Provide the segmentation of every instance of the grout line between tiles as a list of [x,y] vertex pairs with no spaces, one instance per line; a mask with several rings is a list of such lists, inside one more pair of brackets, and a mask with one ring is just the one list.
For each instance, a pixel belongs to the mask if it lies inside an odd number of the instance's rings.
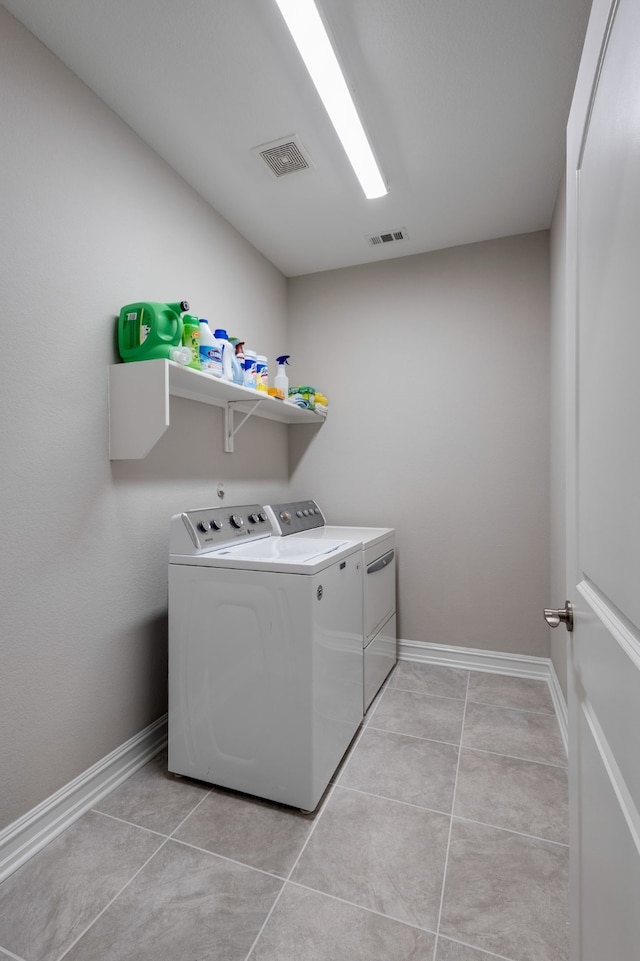
[[151,834],[167,839],[171,836],[164,833],[141,825],[135,822],[127,820],[127,819],[103,812],[96,809],[91,809],[91,813],[104,817]]
[[163,848],[170,839],[166,838],[150,856],[109,901],[103,908],[83,930],[78,936],[65,950],[58,958],[57,961],[61,961],[109,908],[114,902],[150,862]]
[[461,749],[467,751],[473,751],[479,753],[502,757],[555,768],[561,770],[567,771],[567,765],[563,765],[548,761],[542,761],[520,755],[508,754],[472,746],[460,744]]
[[0,946],[0,957],[5,957],[13,959],[13,961],[26,961],[23,957],[15,954],[7,949]]
[[453,695],[439,694],[428,691],[421,691],[410,688],[407,688],[399,686],[395,686],[390,690],[414,694],[426,697],[434,697],[449,700],[464,701],[465,697],[460,697]]
[[529,834],[522,831],[518,831],[502,826],[472,818],[456,816],[455,820],[487,827],[510,834],[550,844],[560,847],[569,848],[569,842],[561,842],[557,841],[537,835]]
[[[331,783],[320,810],[302,847],[292,867],[284,880],[275,900],[258,931],[254,940],[252,943],[246,956],[245,961],[249,961],[254,949],[271,917],[274,912],[289,879],[299,860],[299,859],[325,810],[326,806],[336,787],[336,783]],[[359,733],[357,741],[361,735]]]
[[450,822],[445,857],[440,904],[438,914],[436,929],[436,936],[433,955],[433,961],[436,959],[439,934],[443,909],[446,884],[446,880],[454,816],[455,804],[462,750],[462,744],[466,714],[468,688],[469,688],[470,675],[468,675],[465,696],[464,708],[460,736],[460,740],[454,785],[452,797]]
[[209,789],[203,796],[193,808],[179,823],[174,829],[168,837],[173,839],[175,834],[182,826],[189,817],[194,814],[197,809],[210,797],[213,792],[213,789]]
[[453,741],[449,741],[433,738],[428,738],[420,735],[405,733],[407,732],[385,728],[381,728],[377,727],[372,724],[368,724],[366,729],[377,731],[383,733],[394,734],[402,736],[424,740],[456,747],[459,747],[459,742]]
[[478,699],[472,697],[468,698],[468,702],[501,710],[517,711],[523,713],[531,713],[557,719],[556,714],[554,710],[548,711],[538,710],[531,708],[518,707],[511,705],[507,705],[494,702],[478,700]]
[[245,957],[245,961],[249,961],[250,958],[256,945],[271,917],[279,901],[286,886],[287,882],[283,881],[280,889],[260,928]]
[[209,789],[190,811],[170,833],[161,832],[125,818],[102,811],[96,808],[91,808],[91,812],[99,815],[127,825],[167,839],[172,838],[175,833],[184,823],[211,794],[213,789]]
[[436,808],[429,807],[399,798],[376,793],[372,791],[367,791],[338,783],[336,786],[343,790],[396,803],[431,813],[435,813],[447,817],[451,816],[447,812]]
[[475,951],[479,951],[485,954],[489,958],[494,958],[498,961],[513,961],[515,960],[505,956],[496,954],[492,951],[488,951],[484,948],[480,948],[468,942],[463,942],[448,936],[442,939],[462,946],[470,948]]
[[[327,807],[329,802],[338,786],[340,778],[339,776],[338,781],[332,783],[323,803],[320,811],[312,826],[310,831],[292,867],[287,876],[286,881],[289,881],[299,862],[314,832]],[[365,731],[365,727],[361,726],[349,749],[349,758],[346,762],[346,764],[357,747]]]
[[283,876],[274,873],[228,856],[211,850],[190,842],[176,838],[166,838],[176,844],[198,851],[211,857],[216,858],[248,870],[256,872],[276,880],[284,883],[285,879]]
[[385,914],[374,909],[327,892],[296,881],[290,880],[287,883],[297,887],[331,899],[338,902],[387,920],[390,920],[394,922],[421,932],[425,932],[435,936],[435,932],[431,929],[389,914]]
[[[284,880],[281,888],[271,908],[267,914],[246,956],[245,961],[249,961],[254,950],[279,901],[286,886],[289,881],[317,826],[325,811],[328,804],[336,789],[338,781],[330,783],[326,793],[324,799],[321,803],[319,812],[313,823],[304,843],[287,876]],[[348,752],[349,758],[356,748],[366,729],[366,725],[362,723],[359,729],[349,747]]]

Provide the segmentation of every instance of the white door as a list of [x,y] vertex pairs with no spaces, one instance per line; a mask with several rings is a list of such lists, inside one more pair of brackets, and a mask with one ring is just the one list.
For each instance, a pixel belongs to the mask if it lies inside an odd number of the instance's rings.
[[568,583],[575,616],[575,630],[569,635],[569,692],[571,840],[571,961],[640,961],[640,112],[640,0],[594,0],[568,130],[567,275],[570,359],[567,433]]

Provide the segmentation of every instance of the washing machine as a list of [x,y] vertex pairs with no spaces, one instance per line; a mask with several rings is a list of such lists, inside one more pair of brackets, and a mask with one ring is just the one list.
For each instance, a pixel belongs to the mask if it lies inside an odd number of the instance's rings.
[[395,530],[391,528],[350,527],[327,525],[324,516],[314,499],[273,505],[265,505],[264,509],[274,529],[282,536],[292,535],[296,538],[319,539],[328,542],[335,539],[346,540],[358,545],[362,555],[362,601],[361,630],[363,649],[363,708],[365,713],[397,660],[396,603],[396,563]]
[[363,653],[361,639],[362,551],[348,538],[288,539],[276,536],[266,511],[256,504],[239,507],[187,510],[171,519],[169,571],[169,733],[168,768],[172,772],[310,811],[314,810],[363,718]]

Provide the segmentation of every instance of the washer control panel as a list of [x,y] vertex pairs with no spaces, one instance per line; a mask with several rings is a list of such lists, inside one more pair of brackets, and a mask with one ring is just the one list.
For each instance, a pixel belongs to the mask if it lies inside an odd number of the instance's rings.
[[283,535],[298,533],[325,526],[324,516],[315,501],[311,500],[300,501],[273,505],[267,505],[264,509],[267,514],[276,533]]
[[170,554],[191,554],[214,550],[245,540],[251,540],[272,535],[273,527],[265,509],[261,504],[232,507],[216,507],[186,511],[173,517],[171,522],[170,541]]

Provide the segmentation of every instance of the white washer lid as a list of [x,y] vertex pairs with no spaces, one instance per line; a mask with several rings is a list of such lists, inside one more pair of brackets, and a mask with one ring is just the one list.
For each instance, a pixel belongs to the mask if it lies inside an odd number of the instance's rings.
[[291,537],[271,536],[196,555],[170,555],[170,563],[223,568],[291,573],[313,574],[343,558],[357,552],[360,546],[356,543],[346,540],[311,538],[297,536]]

